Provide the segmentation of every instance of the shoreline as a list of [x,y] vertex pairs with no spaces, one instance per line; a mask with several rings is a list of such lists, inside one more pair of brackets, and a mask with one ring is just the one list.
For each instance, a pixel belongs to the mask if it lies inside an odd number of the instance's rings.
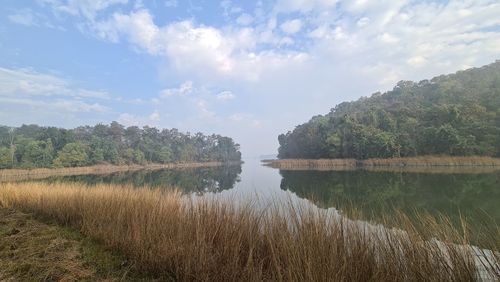
[[94,174],[107,174],[121,172],[125,172],[145,170],[177,169],[189,169],[211,167],[216,167],[228,165],[238,165],[242,163],[238,161],[233,161],[229,162],[201,162],[179,163],[157,164],[135,165],[101,165],[78,167],[54,168],[15,169],[0,169],[0,181],[20,180],[20,178],[33,179],[37,179],[52,176],[63,176]]
[[286,159],[262,160],[263,165],[284,170],[347,170],[362,169],[378,171],[390,170],[429,171],[437,170],[469,169],[480,169],[487,168],[495,170],[500,168],[500,158],[484,157],[479,157],[475,156],[471,157],[430,156],[429,156],[424,156],[420,157],[397,158],[383,159],[368,159],[364,160],[348,159]]

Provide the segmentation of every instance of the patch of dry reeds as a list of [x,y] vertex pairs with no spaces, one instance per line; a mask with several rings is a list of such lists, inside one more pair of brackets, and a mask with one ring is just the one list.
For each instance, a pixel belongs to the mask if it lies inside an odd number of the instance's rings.
[[215,167],[225,165],[233,165],[240,164],[240,162],[228,162],[224,163],[220,162],[193,162],[189,163],[179,163],[157,164],[135,165],[100,165],[80,167],[52,168],[17,169],[0,169],[0,182],[15,181],[29,179],[41,179],[53,176],[66,176],[75,175],[98,174],[108,174],[118,172],[130,171],[147,170],[174,169],[187,169],[205,167]]
[[[104,244],[122,251],[133,263],[138,271],[146,272],[166,280],[199,281],[469,281],[478,279],[479,275],[496,279],[500,278],[498,249],[482,250],[484,255],[479,255],[468,243],[466,233],[453,230],[451,224],[426,217],[421,220],[423,229],[407,220],[403,231],[351,220],[345,217],[314,208],[286,203],[276,203],[264,210],[255,208],[250,201],[235,204],[225,200],[181,197],[179,193],[108,185],[87,186],[80,184],[5,183],[0,185],[0,206],[18,209],[53,218],[60,222],[80,229],[83,234],[101,240]],[[478,270],[478,260],[485,265],[482,274]],[[428,234],[437,234],[434,239]]]
[[357,165],[357,161],[354,159],[283,159],[281,160],[269,160],[263,163],[269,167],[277,168],[286,170],[301,169],[312,169],[319,170],[335,168],[336,169],[354,169]]
[[484,166],[500,166],[500,159],[496,158],[480,156],[465,156],[461,157],[457,156],[421,156],[419,157],[398,158],[378,159],[369,159],[361,161],[363,166],[394,166],[398,167],[411,166],[425,167],[446,166],[463,166],[467,167]]
[[495,168],[500,167],[500,158],[485,157],[477,156],[460,157],[446,156],[422,156],[418,157],[395,158],[358,160],[352,159],[295,159],[265,160],[264,165],[284,170],[349,170],[357,168],[361,168],[370,170],[373,169],[384,170],[385,168],[392,169],[408,168],[411,169],[434,168],[438,167],[443,168]]

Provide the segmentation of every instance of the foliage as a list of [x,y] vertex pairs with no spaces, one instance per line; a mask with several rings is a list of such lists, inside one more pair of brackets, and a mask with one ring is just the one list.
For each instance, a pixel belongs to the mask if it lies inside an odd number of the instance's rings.
[[11,151],[9,148],[1,147],[0,148],[0,168],[7,168],[11,167]]
[[57,166],[71,167],[82,166],[86,165],[88,161],[88,157],[86,153],[85,148],[81,143],[67,143],[58,154],[58,157],[54,160],[54,164]]
[[397,84],[394,89],[383,94],[377,93],[368,98],[362,98],[356,101],[341,103],[324,116],[315,116],[308,122],[298,126],[293,130],[278,137],[280,158],[354,158],[358,159],[375,158],[404,157],[427,155],[440,155],[465,156],[471,155],[500,156],[500,60],[490,65],[418,82],[402,81]]
[[159,130],[155,128],[146,126],[142,128],[136,126],[126,127],[114,121],[110,125],[99,124],[94,126],[81,126],[74,129],[65,129],[53,127],[44,127],[36,125],[23,125],[18,128],[11,128],[4,126],[0,126],[0,168],[20,167],[25,168],[61,166],[77,166],[103,164],[108,163],[117,165],[124,164],[134,164],[218,161],[222,162],[242,160],[238,145],[231,138],[218,135],[211,135],[183,133],[175,129],[170,129]]

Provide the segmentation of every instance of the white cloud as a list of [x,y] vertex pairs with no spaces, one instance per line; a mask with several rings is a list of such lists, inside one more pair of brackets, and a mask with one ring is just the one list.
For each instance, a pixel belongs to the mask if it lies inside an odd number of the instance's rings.
[[17,105],[34,108],[35,110],[52,111],[57,112],[61,114],[66,113],[104,113],[109,112],[110,108],[107,107],[98,103],[88,103],[83,101],[75,100],[59,99],[48,101],[38,100],[26,98],[19,98],[1,97],[0,95],[0,101],[2,104],[2,106],[7,106],[11,107]]
[[10,69],[0,67],[0,96],[6,97],[8,96],[13,97],[28,96],[32,97],[49,96],[60,96],[80,98],[110,99],[110,94],[105,91],[90,90],[74,86],[72,82],[66,79],[54,75],[37,72],[31,69]]
[[230,91],[222,91],[216,95],[216,99],[221,101],[225,101],[234,99],[235,97],[235,95]]
[[189,94],[193,91],[193,82],[191,81],[187,81],[183,83],[177,88],[169,88],[165,89],[160,92],[160,97],[164,98],[172,96],[185,96]]
[[11,14],[7,16],[8,20],[13,23],[25,26],[32,27],[40,27],[53,28],[57,28],[64,31],[64,27],[57,27],[50,23],[49,19],[43,14],[36,12],[31,9],[20,9]]
[[302,21],[299,19],[292,19],[294,20],[289,20],[280,25],[280,27],[282,30],[284,32],[288,34],[292,34],[296,33],[300,31],[302,27]]
[[0,113],[6,113],[1,115],[3,124],[11,124],[32,123],[62,126],[60,125],[70,126],[81,125],[82,118],[96,122],[112,112],[112,109],[106,105],[111,101],[112,97],[106,91],[97,91],[79,87],[73,81],[51,74],[38,72],[32,69],[18,69],[0,68]]
[[86,18],[90,20],[94,20],[99,12],[103,11],[112,6],[119,4],[127,4],[129,0],[40,0],[38,1],[44,4],[48,4],[52,6],[55,12],[69,14],[75,16],[80,16]]
[[99,37],[118,43],[122,36],[135,46],[152,55],[167,57],[171,65],[181,72],[195,74],[201,77],[211,77],[236,78],[246,80],[258,80],[264,71],[277,68],[285,68],[291,64],[303,61],[307,56],[303,53],[290,51],[286,52],[266,49],[258,51],[254,50],[259,39],[254,28],[234,28],[223,31],[216,28],[202,25],[196,26],[189,20],[174,22],[162,27],[156,25],[150,13],[146,9],[129,14],[115,13],[110,20],[96,23],[94,27]]
[[169,116],[164,114],[160,115],[160,113],[158,110],[154,110],[151,114],[147,115],[139,115],[126,112],[119,115],[117,119],[118,122],[126,126],[147,126],[145,125],[154,126],[159,126],[162,120],[161,117],[164,116]]

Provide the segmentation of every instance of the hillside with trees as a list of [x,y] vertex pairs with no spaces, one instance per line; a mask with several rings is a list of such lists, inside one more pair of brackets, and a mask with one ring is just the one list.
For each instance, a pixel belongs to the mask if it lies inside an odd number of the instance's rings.
[[392,90],[385,93],[375,93],[368,98],[364,97],[354,102],[344,102],[333,108],[328,114],[315,116],[308,122],[298,126],[294,130],[279,136],[279,158],[317,159],[322,158],[353,158],[357,159],[403,157],[431,155],[469,156],[474,155],[500,157],[500,60],[494,63],[480,68],[475,68],[418,82],[400,81]]
[[176,129],[165,129],[161,130],[147,126],[140,128],[136,126],[126,127],[113,121],[110,125],[100,124],[93,126],[81,126],[74,129],[67,129],[52,127],[43,127],[36,125],[25,125],[15,128],[0,125],[0,168],[72,167],[102,164],[111,164],[115,165],[130,164],[187,162],[204,162],[213,161],[224,162],[241,160],[241,154],[238,146],[231,138],[218,135],[205,135],[201,133],[193,134],[180,132]]

